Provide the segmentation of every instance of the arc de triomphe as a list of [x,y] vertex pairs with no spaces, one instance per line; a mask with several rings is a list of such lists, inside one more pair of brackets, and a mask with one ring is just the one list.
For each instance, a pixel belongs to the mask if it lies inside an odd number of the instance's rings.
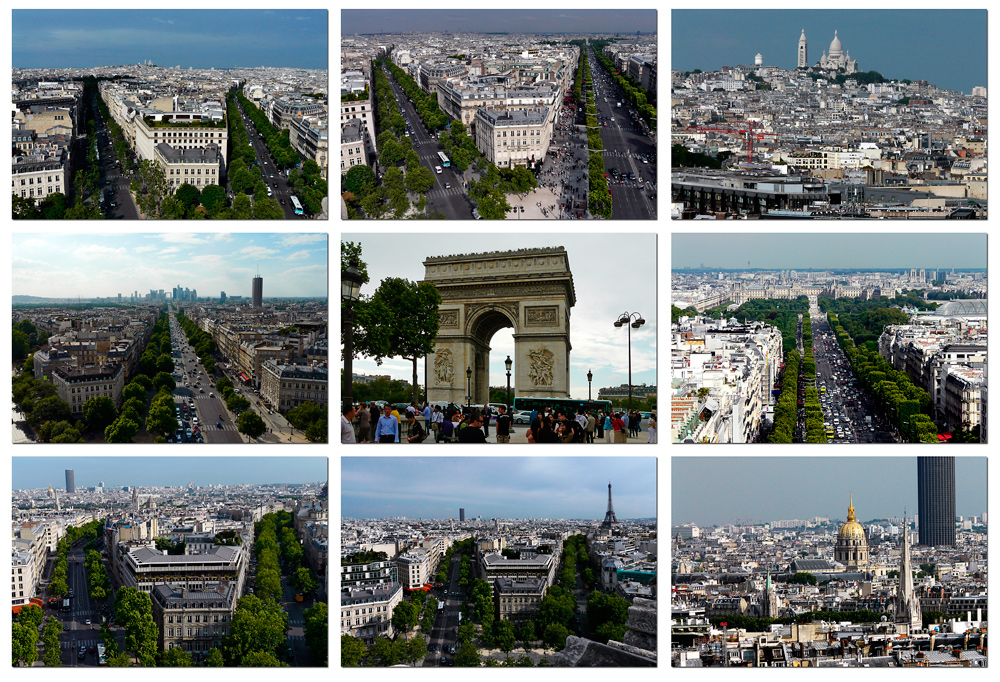
[[449,401],[459,405],[467,403],[467,368],[472,368],[471,387],[472,404],[480,406],[489,401],[489,341],[499,329],[512,327],[515,346],[512,373],[512,385],[522,397],[569,398],[570,310],[575,303],[575,291],[566,251],[562,246],[426,258],[424,280],[436,284],[442,298],[439,308],[440,328],[434,352],[425,359],[428,401]]

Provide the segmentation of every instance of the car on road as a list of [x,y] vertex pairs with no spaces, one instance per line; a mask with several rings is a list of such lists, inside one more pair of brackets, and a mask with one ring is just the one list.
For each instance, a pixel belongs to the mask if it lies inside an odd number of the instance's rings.
[[435,167],[435,171],[437,174],[441,174],[442,173],[442,169],[441,166],[437,165]]
[[92,619],[88,618],[85,620],[85,624],[89,626],[90,624],[91,626],[91,620]]
[[78,659],[81,660],[85,659],[86,655],[86,646],[81,646],[78,652]]
[[519,411],[515,410],[513,416],[513,423],[517,424],[521,423],[526,424],[530,423],[530,411],[525,411],[523,410]]
[[431,642],[428,646],[428,651],[431,652],[436,652],[437,648],[436,649],[436,644],[432,643]]

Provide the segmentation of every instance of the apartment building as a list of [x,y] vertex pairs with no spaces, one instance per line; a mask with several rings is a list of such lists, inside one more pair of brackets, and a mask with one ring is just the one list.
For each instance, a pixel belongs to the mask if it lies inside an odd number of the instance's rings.
[[12,193],[23,198],[43,199],[54,193],[67,193],[66,180],[66,171],[68,164],[68,155],[60,149],[49,152],[40,151],[12,157]]
[[341,592],[341,602],[340,633],[355,637],[370,645],[379,637],[393,638],[395,633],[391,620],[395,608],[403,599],[403,588],[398,582],[389,584],[367,587],[344,587]]
[[362,124],[360,120],[352,120],[342,125],[341,144],[341,175],[357,165],[368,165],[369,161],[362,131]]
[[417,548],[401,554],[396,558],[399,580],[405,589],[410,590],[418,588],[429,582],[436,567],[433,563],[430,553],[426,549]]
[[358,95],[349,96],[341,100],[341,113],[340,120],[342,131],[346,124],[352,121],[357,121],[360,125],[360,133],[364,141],[366,154],[377,152],[373,113],[374,107],[370,93],[366,98],[362,98]]
[[537,578],[522,580],[499,578],[493,584],[494,603],[497,620],[508,620],[519,624],[531,619],[539,612],[541,602],[545,595],[547,587],[547,581],[543,578]]
[[484,552],[479,555],[479,575],[485,579],[493,586],[500,578],[518,582],[537,580],[543,581],[547,585],[554,583],[557,560],[552,554],[541,554],[528,551],[522,551],[519,558],[508,558],[499,553],[491,552]]
[[126,374],[125,366],[120,363],[109,363],[101,365],[81,367],[72,365],[62,366],[52,365],[50,377],[59,398],[68,403],[74,416],[82,415],[83,405],[90,399],[96,397],[110,397],[115,404],[116,408],[122,405],[121,395],[125,384]]
[[487,108],[478,109],[476,116],[475,137],[477,147],[487,160],[500,168],[510,168],[517,165],[528,166],[541,161],[547,152],[550,140],[550,128],[547,123],[549,112],[547,106],[527,109],[503,110]]
[[261,364],[261,384],[260,395],[269,405],[281,411],[286,411],[308,401],[323,405],[328,403],[328,395],[327,368],[323,366],[290,364],[281,364],[269,359]]
[[232,616],[240,595],[234,583],[209,583],[200,589],[188,589],[174,584],[157,584],[150,591],[153,619],[159,630],[158,642],[161,650],[166,651],[173,648],[180,648],[193,654],[205,654],[213,648],[218,648],[229,633]]

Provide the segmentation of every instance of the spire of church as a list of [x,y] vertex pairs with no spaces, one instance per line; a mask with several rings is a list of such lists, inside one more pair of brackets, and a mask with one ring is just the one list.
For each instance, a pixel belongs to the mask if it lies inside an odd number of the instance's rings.
[[856,521],[855,513],[853,505],[853,495],[851,492],[850,499],[847,521]]
[[901,551],[899,583],[897,590],[895,606],[895,622],[899,624],[908,624],[913,630],[922,627],[922,616],[919,602],[914,592],[914,586],[912,572],[911,553],[909,540],[908,521],[904,510],[903,531],[903,537]]

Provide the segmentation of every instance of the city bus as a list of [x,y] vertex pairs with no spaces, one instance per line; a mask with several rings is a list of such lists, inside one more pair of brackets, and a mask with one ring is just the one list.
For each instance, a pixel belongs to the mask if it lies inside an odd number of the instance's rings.
[[105,648],[103,643],[97,643],[97,649],[98,665],[106,665]]
[[545,398],[515,397],[513,406],[514,410],[530,411],[535,410],[541,413],[546,406],[557,412],[562,411],[568,415],[576,414],[578,409],[582,409],[587,412],[600,410],[607,414],[612,411],[611,401],[605,400],[585,400]]
[[296,215],[303,215],[303,209],[301,204],[296,196],[292,195],[290,198],[290,200]]
[[437,154],[440,160],[442,167],[450,167],[450,161],[446,155],[442,152],[438,152]]

